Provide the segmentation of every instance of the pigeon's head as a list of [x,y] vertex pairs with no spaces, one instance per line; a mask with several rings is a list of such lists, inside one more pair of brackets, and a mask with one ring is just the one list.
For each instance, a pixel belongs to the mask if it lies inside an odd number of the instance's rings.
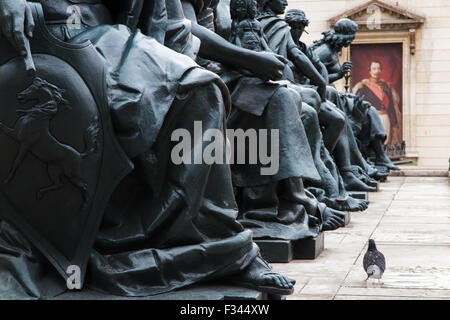
[[371,251],[372,251],[376,250],[376,247],[375,240],[371,239],[369,241],[368,250]]

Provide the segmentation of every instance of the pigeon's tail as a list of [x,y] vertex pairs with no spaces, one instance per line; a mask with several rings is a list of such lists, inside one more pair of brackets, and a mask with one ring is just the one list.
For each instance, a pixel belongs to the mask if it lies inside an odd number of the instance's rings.
[[368,277],[376,279],[381,279],[381,278],[383,274],[382,270],[376,265],[370,265],[367,270],[366,272],[367,272]]

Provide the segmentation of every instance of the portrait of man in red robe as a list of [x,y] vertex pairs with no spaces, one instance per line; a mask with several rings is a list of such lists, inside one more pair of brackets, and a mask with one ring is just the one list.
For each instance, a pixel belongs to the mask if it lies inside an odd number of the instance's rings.
[[353,88],[353,93],[362,96],[376,108],[387,134],[386,145],[400,145],[402,141],[402,116],[401,93],[402,62],[401,59],[401,46],[389,45],[362,45],[352,48],[352,58],[354,66],[353,70],[359,70],[353,76],[353,82],[357,84]]

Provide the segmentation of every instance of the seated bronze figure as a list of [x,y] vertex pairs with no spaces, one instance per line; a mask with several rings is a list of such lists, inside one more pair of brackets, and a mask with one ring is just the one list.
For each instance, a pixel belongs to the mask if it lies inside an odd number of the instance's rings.
[[[131,11],[121,12],[124,2],[41,0],[42,9],[23,0],[1,0],[0,5],[0,21],[4,35],[13,46],[2,43],[1,58],[3,101],[10,102],[9,108],[3,108],[0,117],[6,131],[12,131],[15,120],[22,129],[22,117],[37,115],[35,127],[45,133],[31,140],[23,135],[18,138],[1,133],[2,144],[8,146],[1,161],[11,173],[1,171],[8,185],[1,188],[3,211],[0,232],[0,279],[4,285],[0,297],[42,297],[55,295],[65,290],[65,282],[58,272],[65,277],[67,264],[79,264],[86,276],[85,285],[112,294],[131,296],[145,296],[169,291],[206,280],[221,279],[274,294],[291,294],[295,281],[277,273],[258,255],[258,248],[252,240],[252,233],[236,221],[237,209],[231,182],[229,166],[225,164],[175,165],[170,160],[170,151],[176,142],[171,141],[171,133],[179,127],[193,133],[194,121],[202,121],[204,129],[222,130],[230,99],[227,88],[218,76],[201,68],[189,56],[173,51],[157,41],[160,28],[152,28],[151,20],[161,16],[144,10],[157,10],[159,6],[147,7],[148,3],[131,2]],[[277,78],[279,66],[285,66],[276,57],[256,56],[256,60],[268,67],[258,71],[262,77]],[[77,4],[83,14],[78,27],[73,29],[66,22],[69,17],[67,5]],[[64,157],[42,156],[40,147],[53,140],[55,151],[64,149]],[[173,15],[181,6],[181,2],[167,3],[168,15]],[[134,29],[139,22],[146,33],[155,32],[153,39]],[[70,165],[80,165],[84,166],[81,180]],[[23,147],[20,156],[15,163],[13,156],[20,142]],[[24,179],[31,176],[33,180],[27,184]],[[43,189],[49,179],[53,185]],[[140,22],[135,15],[145,18]]]

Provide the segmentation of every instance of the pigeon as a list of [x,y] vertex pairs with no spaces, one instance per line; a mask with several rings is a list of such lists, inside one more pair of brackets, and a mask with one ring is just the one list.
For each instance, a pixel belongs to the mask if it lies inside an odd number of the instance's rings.
[[367,281],[371,278],[378,279],[379,284],[382,277],[386,266],[385,262],[385,258],[383,254],[377,250],[375,242],[373,239],[370,239],[368,249],[364,256],[363,261],[363,265],[366,272],[368,276],[365,281]]

